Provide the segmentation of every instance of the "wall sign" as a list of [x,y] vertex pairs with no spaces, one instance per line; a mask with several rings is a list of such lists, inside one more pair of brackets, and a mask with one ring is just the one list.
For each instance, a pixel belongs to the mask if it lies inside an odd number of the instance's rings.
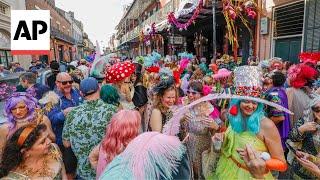
[[268,32],[269,21],[267,17],[262,17],[260,21],[260,33],[261,35],[265,35],[269,33]]

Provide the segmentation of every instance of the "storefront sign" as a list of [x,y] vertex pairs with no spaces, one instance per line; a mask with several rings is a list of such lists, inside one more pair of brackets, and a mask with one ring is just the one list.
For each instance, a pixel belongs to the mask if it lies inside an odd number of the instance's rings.
[[183,39],[185,38],[181,37],[175,37],[177,36],[173,37],[174,36],[169,36],[169,40],[170,44],[183,44]]

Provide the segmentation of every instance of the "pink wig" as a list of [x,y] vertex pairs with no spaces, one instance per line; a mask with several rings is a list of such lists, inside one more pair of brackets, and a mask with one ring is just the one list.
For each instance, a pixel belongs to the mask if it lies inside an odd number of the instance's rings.
[[141,122],[141,117],[138,111],[132,110],[121,110],[113,116],[109,125],[107,126],[106,133],[105,137],[102,142],[102,147],[106,154],[106,158],[107,164],[111,162],[115,156],[116,156],[122,152],[130,142],[132,140],[139,134]]

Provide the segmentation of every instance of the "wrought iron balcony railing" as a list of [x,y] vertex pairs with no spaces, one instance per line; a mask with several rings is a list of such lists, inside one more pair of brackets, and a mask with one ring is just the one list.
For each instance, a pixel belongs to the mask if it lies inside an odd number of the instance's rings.
[[68,35],[67,35],[61,31],[56,28],[52,27],[51,28],[51,36],[54,36],[56,38],[72,44],[76,44],[76,42],[74,38]]

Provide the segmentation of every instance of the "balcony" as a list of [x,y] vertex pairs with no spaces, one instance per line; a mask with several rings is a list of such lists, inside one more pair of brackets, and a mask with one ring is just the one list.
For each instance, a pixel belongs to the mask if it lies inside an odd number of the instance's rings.
[[167,15],[171,12],[175,11],[175,8],[176,0],[171,0],[170,2],[166,4],[163,8],[159,10],[135,28],[124,35],[122,37],[120,40],[120,45],[124,43],[132,40],[138,37],[142,29],[147,25],[152,25],[152,23],[156,23],[157,24],[167,19]]
[[71,44],[76,44],[76,42],[74,38],[70,36],[65,34],[61,31],[53,27],[51,27],[51,36],[55,37],[57,39],[67,42]]

